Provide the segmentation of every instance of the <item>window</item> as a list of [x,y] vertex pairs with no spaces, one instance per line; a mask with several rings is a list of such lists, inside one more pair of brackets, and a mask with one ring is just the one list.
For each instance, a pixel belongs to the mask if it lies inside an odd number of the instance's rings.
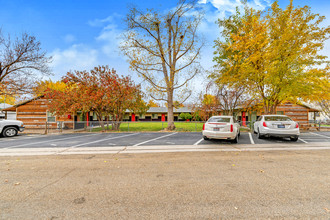
[[145,119],[145,114],[139,114],[139,119]]
[[279,115],[284,115],[284,112],[282,111],[277,111],[276,114]]
[[129,118],[129,114],[125,114],[124,117],[125,120],[128,120]]
[[210,122],[223,122],[230,123],[230,119],[232,118],[226,117],[212,117],[207,121]]
[[292,119],[288,118],[290,117],[284,116],[265,116],[265,121],[292,121]]
[[56,120],[56,116],[52,113],[47,111],[47,122],[55,122]]
[[158,119],[158,114],[152,114],[152,118],[154,119]]

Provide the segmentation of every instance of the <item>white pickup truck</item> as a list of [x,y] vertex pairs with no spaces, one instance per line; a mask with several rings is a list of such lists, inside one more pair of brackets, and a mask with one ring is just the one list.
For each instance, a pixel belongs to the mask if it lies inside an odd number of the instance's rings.
[[22,121],[14,120],[0,120],[0,135],[4,136],[5,137],[12,137],[17,135],[18,133],[18,131],[23,132],[25,128],[23,123]]

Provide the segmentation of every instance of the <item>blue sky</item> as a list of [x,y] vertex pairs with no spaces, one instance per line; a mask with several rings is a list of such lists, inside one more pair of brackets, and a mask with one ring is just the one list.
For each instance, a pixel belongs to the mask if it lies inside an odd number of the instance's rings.
[[[127,0],[115,1],[109,0],[30,0],[0,0],[0,25],[2,32],[13,36],[21,33],[25,31],[37,37],[40,41],[42,46],[53,58],[52,66],[54,74],[51,79],[58,80],[70,70],[88,70],[97,65],[108,65],[117,70],[119,74],[130,75],[137,81],[141,81],[134,72],[129,71],[128,65],[125,58],[119,52],[117,46],[119,42],[119,36],[125,28],[122,20],[127,13],[127,6],[133,3],[140,8],[157,8],[161,10],[166,10],[175,7],[177,0],[171,0],[164,1],[156,0],[145,0],[141,1]],[[213,40],[219,36],[219,30],[214,22],[217,18],[228,15],[234,10],[236,6],[240,5],[239,0],[200,0],[199,5],[205,9],[206,13],[205,19],[200,28],[200,33],[206,37],[207,45],[203,50],[201,62],[205,69],[210,69],[213,65],[212,61],[213,53]],[[327,16],[330,9],[330,1],[312,0],[295,0],[293,4],[302,6],[309,5],[314,12]],[[273,1],[271,0],[247,0],[252,7],[259,9],[266,9]],[[280,6],[285,7],[289,2],[289,0],[279,0]],[[323,53],[330,55],[330,45],[328,42]],[[323,24],[330,25],[330,16]],[[202,76],[197,80],[200,81]]]

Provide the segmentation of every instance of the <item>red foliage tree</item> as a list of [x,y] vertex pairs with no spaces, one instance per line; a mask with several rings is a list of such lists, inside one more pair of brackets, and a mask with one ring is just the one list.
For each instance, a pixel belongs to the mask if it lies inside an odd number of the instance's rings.
[[56,91],[54,90],[47,95],[50,100],[49,108],[51,112],[55,112],[59,115],[63,115],[67,112],[75,112],[80,111],[85,112],[94,111],[101,126],[104,130],[103,116],[112,116],[114,120],[113,129],[118,130],[126,110],[133,111],[137,113],[142,113],[146,111],[147,107],[146,103],[143,100],[143,93],[141,92],[140,85],[136,85],[129,76],[119,76],[114,69],[111,69],[107,66],[99,66],[88,72],[86,71],[80,71],[68,72],[67,75],[61,80],[67,84],[65,91]]

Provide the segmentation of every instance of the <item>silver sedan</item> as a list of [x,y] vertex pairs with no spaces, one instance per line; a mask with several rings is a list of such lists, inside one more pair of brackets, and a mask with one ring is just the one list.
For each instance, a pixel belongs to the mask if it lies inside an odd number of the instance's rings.
[[292,119],[287,116],[283,115],[263,115],[258,118],[254,125],[254,133],[256,133],[259,139],[261,139],[265,137],[274,136],[281,137],[290,138],[291,141],[297,141],[299,137],[300,134],[299,127],[298,123],[293,121]]

